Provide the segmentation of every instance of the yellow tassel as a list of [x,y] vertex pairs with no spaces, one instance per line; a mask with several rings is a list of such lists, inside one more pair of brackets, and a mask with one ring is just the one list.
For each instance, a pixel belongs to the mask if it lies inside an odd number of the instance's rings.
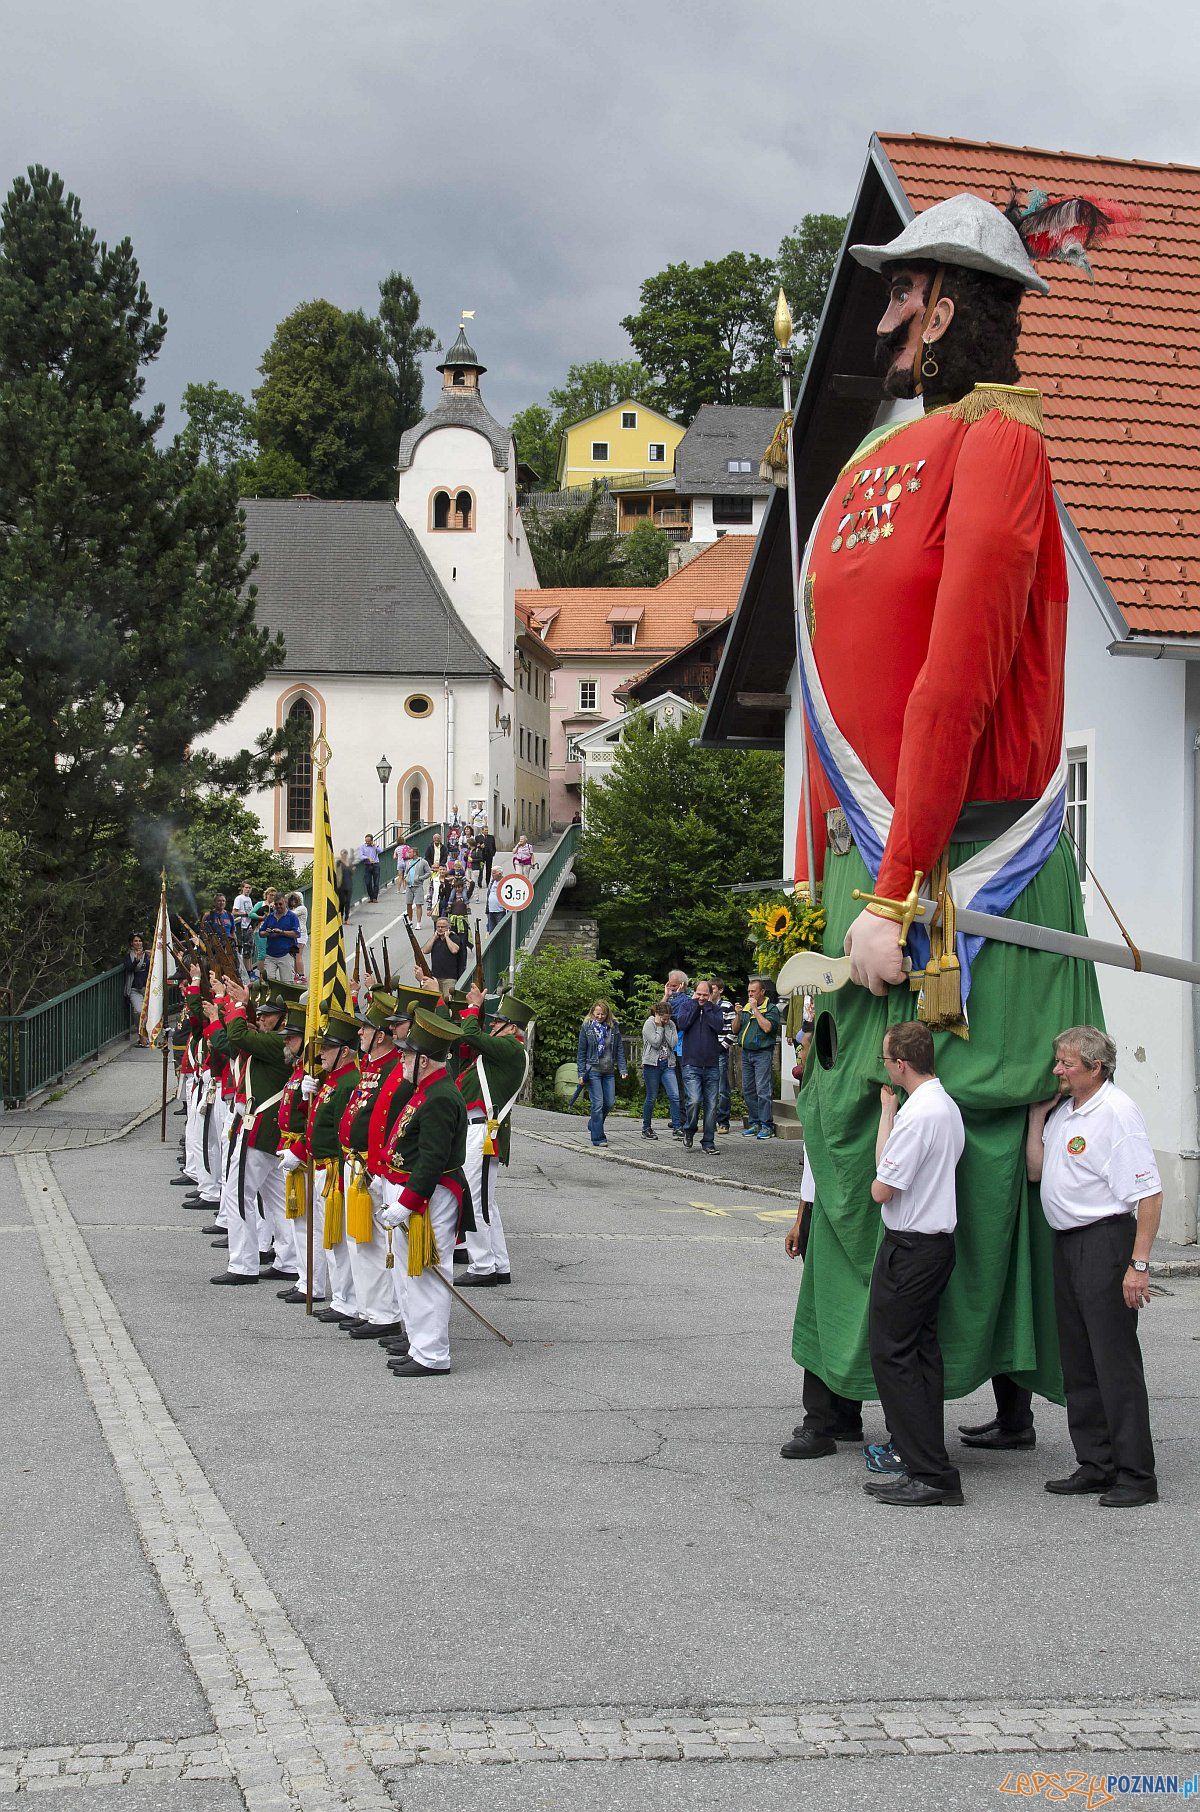
[[944,883],[941,895],[941,913],[931,941],[931,958],[923,976],[917,1016],[932,1029],[948,1030],[966,1040],[969,1036],[962,1005],[961,969],[956,950],[956,908],[948,883]]
[[997,411],[1007,419],[1029,427],[1040,433],[1044,433],[1041,396],[1038,390],[1027,387],[985,383],[976,385],[974,389],[952,406],[950,411],[955,418],[967,424],[978,423],[988,412]]
[[428,1211],[421,1213],[411,1213],[408,1227],[408,1276],[418,1278],[429,1265],[435,1265],[439,1262]]
[[488,1120],[486,1128],[483,1149],[483,1156],[494,1157],[498,1155],[497,1137],[500,1124],[494,1120]]
[[361,1159],[355,1158],[345,1208],[346,1230],[348,1237],[360,1244],[371,1243],[373,1239],[373,1205],[367,1181],[367,1175]]
[[323,1245],[327,1252],[341,1243],[344,1236],[345,1207],[340,1164],[332,1160],[326,1165],[324,1196],[324,1222]]
[[788,411],[783,416],[771,442],[760,461],[759,476],[762,481],[771,483],[781,489],[787,487],[787,457],[788,437],[791,431],[793,420],[792,414]]
[[387,1252],[385,1262],[385,1269],[390,1270],[394,1268],[393,1233],[393,1228],[387,1227]]
[[288,1171],[285,1186],[285,1211],[287,1220],[295,1220],[304,1218],[306,1214],[306,1175],[304,1169]]

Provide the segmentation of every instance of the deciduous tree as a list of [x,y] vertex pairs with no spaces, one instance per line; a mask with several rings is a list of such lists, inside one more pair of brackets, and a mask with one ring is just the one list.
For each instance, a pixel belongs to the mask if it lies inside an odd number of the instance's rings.
[[612,586],[623,582],[617,533],[594,533],[597,513],[607,494],[597,482],[578,504],[550,509],[527,504],[524,517],[528,547],[543,588]]
[[770,404],[776,389],[772,368],[775,265],[761,255],[732,252],[694,267],[686,263],[671,265],[641,283],[639,310],[621,321],[668,411],[689,423],[703,403]]

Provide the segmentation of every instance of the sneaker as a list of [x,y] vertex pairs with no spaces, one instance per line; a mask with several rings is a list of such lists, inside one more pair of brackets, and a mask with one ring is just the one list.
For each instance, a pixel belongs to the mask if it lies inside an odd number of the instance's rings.
[[768,1126],[760,1126],[756,1132],[755,1137],[760,1140],[766,1140],[775,1137],[774,1127]]
[[700,1149],[703,1154],[711,1156],[716,1155],[716,1149],[715,1145],[704,1145],[702,1142]]
[[606,1138],[603,1139],[592,1141],[593,1148],[600,1148],[607,1147],[608,1142]]
[[694,1138],[694,1134],[690,1132],[684,1131],[682,1135],[683,1141],[685,1148],[690,1151],[693,1147]]
[[723,1124],[718,1124],[716,1130],[718,1134],[727,1135],[730,1133],[730,1127],[728,1123]]
[[658,1140],[658,1135],[653,1130],[643,1127],[641,1137],[648,1140]]
[[747,1137],[757,1137],[760,1129],[758,1123],[750,1123],[742,1129],[742,1136]]
[[904,1464],[892,1443],[864,1445],[863,1450],[867,1470],[874,1474],[904,1475],[905,1471]]
[[682,1140],[685,1136],[682,1128],[673,1127],[671,1130],[671,1135],[673,1138]]

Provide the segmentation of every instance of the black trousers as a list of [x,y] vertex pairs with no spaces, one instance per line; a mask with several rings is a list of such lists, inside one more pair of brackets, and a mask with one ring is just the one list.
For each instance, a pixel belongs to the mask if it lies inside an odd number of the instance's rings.
[[1006,1433],[1023,1432],[1034,1427],[1034,1418],[1032,1406],[1032,1391],[1017,1384],[1012,1378],[1005,1375],[998,1375],[991,1380],[996,1403],[997,1419],[1001,1429]]
[[[862,1436],[861,1401],[845,1398],[832,1391],[822,1379],[809,1369],[802,1373],[803,1429],[821,1436],[853,1435]],[[806,1257],[811,1226],[812,1207],[806,1203],[801,1220],[799,1238],[800,1256]]]
[[1137,1332],[1138,1312],[1125,1305],[1122,1286],[1136,1237],[1136,1216],[1118,1215],[1079,1229],[1056,1233],[1054,1256],[1055,1301],[1069,1428],[1078,1462],[1122,1484],[1155,1486],[1155,1462],[1142,1357]]
[[955,1266],[954,1234],[926,1234],[885,1230],[873,1270],[869,1304],[868,1345],[880,1401],[892,1439],[910,1477],[937,1489],[958,1490],[959,1472],[950,1464],[944,1437],[944,1369],[937,1333],[938,1304]]

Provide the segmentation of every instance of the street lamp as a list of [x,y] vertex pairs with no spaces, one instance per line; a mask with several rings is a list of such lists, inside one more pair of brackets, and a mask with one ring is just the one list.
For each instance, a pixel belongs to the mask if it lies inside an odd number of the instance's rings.
[[388,821],[387,798],[387,787],[393,770],[385,754],[377,764],[376,771],[381,784],[383,799],[382,833],[386,833]]

